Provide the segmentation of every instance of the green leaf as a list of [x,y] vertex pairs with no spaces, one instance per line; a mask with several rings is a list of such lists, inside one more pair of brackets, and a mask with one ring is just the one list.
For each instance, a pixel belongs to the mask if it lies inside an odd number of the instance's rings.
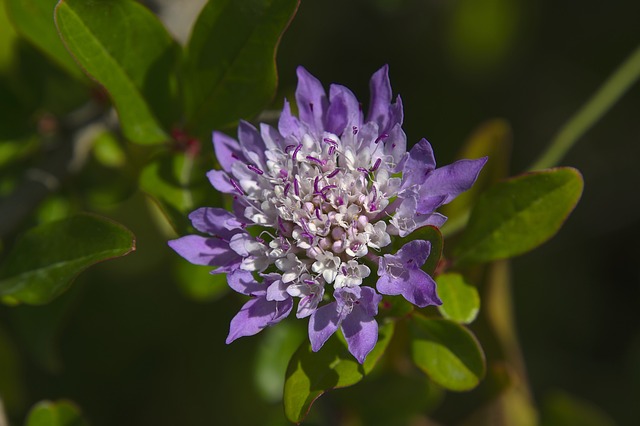
[[18,37],[17,33],[9,19],[6,8],[2,6],[3,1],[5,4],[8,0],[0,0],[0,74],[4,74],[10,69],[15,58],[16,51],[15,46]]
[[41,304],[49,302],[67,289],[78,274],[93,264],[109,259],[125,255],[132,251],[135,247],[133,234],[121,225],[94,215],[80,214],[70,218],[45,224],[32,229],[20,237],[0,267],[0,296],[8,296],[15,301],[31,304]]
[[392,244],[390,247],[396,252],[404,246],[408,242],[416,240],[425,240],[431,242],[431,248],[429,256],[422,268],[425,272],[432,276],[436,269],[441,258],[443,246],[443,239],[439,229],[433,226],[425,226],[415,230],[410,234],[402,238],[394,239]]
[[44,401],[40,402],[33,407],[29,413],[24,426],[87,426],[87,424],[82,418],[79,410],[72,402],[63,400],[56,402]]
[[180,258],[174,256],[177,263],[173,268],[179,288],[183,294],[194,301],[205,302],[216,300],[220,298],[229,292],[230,288],[227,284],[226,274],[211,274],[212,267],[206,266],[196,266]]
[[277,82],[277,74],[275,62],[275,52],[281,36],[294,14],[299,4],[299,0],[238,0],[208,1],[198,18],[187,46],[184,74],[184,87],[188,125],[197,134],[207,134],[214,128],[222,128],[233,124],[240,118],[247,118],[259,112],[270,100],[274,94]]
[[524,174],[494,185],[480,197],[471,215],[467,228],[453,254],[459,264],[477,263],[509,258],[531,250],[548,240],[558,231],[579,200],[583,189],[583,180],[581,174],[574,168],[556,168]]
[[501,119],[494,119],[481,124],[471,135],[467,140],[457,156],[460,159],[488,157],[487,162],[481,171],[476,181],[472,187],[458,196],[450,203],[441,207],[441,212],[450,219],[443,227],[461,216],[467,215],[474,204],[479,195],[491,185],[498,181],[507,177],[509,172],[509,158],[512,142],[512,133],[509,123]]
[[272,403],[282,401],[285,375],[289,361],[300,345],[301,340],[307,339],[306,327],[302,327],[298,321],[283,321],[275,327],[269,327],[262,332],[262,336],[255,354],[255,372],[254,377],[256,388],[264,399]]
[[394,331],[394,322],[389,322],[379,328],[379,335],[377,345],[367,357],[363,365],[359,364],[349,352],[343,339],[331,337],[318,352],[312,352],[309,342],[304,342],[290,360],[286,375],[284,390],[284,400],[285,414],[290,421],[297,423],[304,419],[314,401],[328,390],[350,386],[359,382],[373,369],[389,343]]
[[443,304],[437,308],[441,314],[446,318],[459,323],[468,324],[474,321],[478,313],[480,306],[480,298],[476,287],[467,283],[462,275],[457,273],[448,273],[437,276],[436,280],[437,284],[437,292]]
[[30,42],[72,76],[76,78],[84,77],[80,68],[66,49],[59,36],[53,19],[54,9],[59,0],[5,0],[5,4],[15,28]]
[[198,207],[221,205],[220,194],[212,189],[206,177],[205,165],[200,157],[195,158],[189,154],[181,153],[167,153],[159,156],[151,162],[142,170],[139,180],[140,189],[149,195],[157,204],[175,231],[182,236],[190,229],[190,223],[187,215]]
[[175,98],[175,70],[179,54],[179,47],[154,15],[142,5],[132,0],[60,0],[55,10],[56,25],[67,48],[90,76],[102,84],[109,93],[118,112],[123,131],[127,138],[136,143],[149,144],[167,141],[168,137],[162,127],[174,124],[177,105]]
[[454,322],[443,319],[430,319],[417,315],[413,315],[411,325],[412,338],[411,345],[412,356],[414,363],[436,383],[451,391],[465,391],[475,388],[484,376],[486,367],[484,353],[476,338],[469,330]]

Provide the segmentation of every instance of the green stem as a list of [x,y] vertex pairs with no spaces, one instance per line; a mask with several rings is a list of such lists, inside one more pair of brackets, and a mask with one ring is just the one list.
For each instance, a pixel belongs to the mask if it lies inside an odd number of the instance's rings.
[[614,72],[580,110],[579,109],[555,136],[547,149],[536,162],[530,166],[529,171],[542,169],[556,166],[569,149],[611,108],[640,77],[640,45]]

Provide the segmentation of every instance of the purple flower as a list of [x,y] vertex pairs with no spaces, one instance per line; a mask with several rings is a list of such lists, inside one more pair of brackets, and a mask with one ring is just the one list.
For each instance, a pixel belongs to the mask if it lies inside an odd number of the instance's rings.
[[428,241],[416,240],[406,244],[394,255],[386,254],[379,258],[378,274],[380,277],[376,285],[377,290],[382,294],[391,295],[402,295],[406,300],[419,307],[442,304],[436,293],[436,283],[430,276],[421,269],[430,253],[431,245]]
[[355,286],[339,288],[334,291],[335,302],[327,304],[316,310],[312,315],[309,322],[309,335],[313,351],[318,351],[335,331],[340,327],[346,339],[349,350],[359,362],[363,363],[366,357],[376,344],[378,335],[378,325],[374,318],[378,311],[378,305],[383,298],[371,288]]
[[241,309],[231,321],[230,331],[225,343],[230,343],[240,337],[254,335],[266,327],[275,324],[288,316],[292,309],[293,304],[291,297],[269,297],[267,287],[269,288],[273,285],[279,286],[279,282],[277,278],[271,274],[265,277],[264,283],[259,283],[255,280],[250,272],[238,270],[228,275],[228,282],[231,288],[238,292],[246,295],[253,296]]
[[213,273],[228,273],[228,283],[234,290],[252,297],[233,319],[227,342],[252,334],[283,319],[293,308],[293,300],[297,299],[296,318],[309,318],[309,335],[313,350],[318,350],[336,330],[341,329],[351,352],[361,363],[376,344],[378,327],[375,317],[382,295],[401,295],[417,306],[440,304],[433,279],[421,269],[429,254],[430,244],[425,241],[411,241],[393,255],[390,251],[394,238],[405,237],[424,225],[441,226],[447,219],[435,210],[472,186],[487,159],[463,160],[437,169],[431,145],[423,139],[407,152],[406,136],[402,129],[403,110],[400,98],[393,99],[386,65],[373,75],[370,82],[371,100],[366,115],[354,94],[346,87],[333,84],[327,93],[321,83],[303,68],[298,68],[298,86],[295,95],[299,116],[293,115],[286,100],[277,127],[262,124],[258,127],[243,121],[238,125],[238,140],[219,132],[213,132],[213,147],[222,169],[208,172],[207,177],[214,188],[233,197],[233,213],[217,208],[200,208],[190,215],[194,228],[208,236],[189,235],[170,242],[172,248],[192,263],[217,267]]

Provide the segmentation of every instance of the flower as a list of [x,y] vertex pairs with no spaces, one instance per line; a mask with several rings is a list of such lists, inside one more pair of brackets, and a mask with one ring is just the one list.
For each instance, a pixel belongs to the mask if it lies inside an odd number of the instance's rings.
[[[362,364],[377,342],[378,325],[375,318],[382,295],[400,295],[419,307],[441,304],[433,279],[421,269],[430,253],[430,242],[421,240],[410,241],[394,253],[390,253],[393,241],[425,225],[441,226],[447,219],[435,210],[472,186],[487,159],[462,160],[437,169],[431,146],[424,138],[407,152],[405,135],[402,129],[403,111],[399,96],[393,103],[387,65],[372,75],[370,107],[365,117],[355,96],[346,86],[331,85],[328,96],[320,82],[300,66],[297,71],[299,81],[295,96],[300,115],[293,115],[286,100],[276,129],[264,123],[257,128],[245,121],[239,122],[238,141],[220,132],[213,132],[213,146],[222,170],[211,170],[207,175],[214,189],[233,196],[233,213],[220,208],[200,208],[189,215],[194,228],[210,236],[188,235],[169,242],[174,250],[192,263],[217,267],[211,273],[226,273],[230,288],[252,297],[232,320],[227,342],[253,334],[280,321],[292,311],[294,299],[298,299],[296,314],[298,318],[309,317],[309,337],[313,351],[319,350],[330,336],[340,328],[354,357]],[[377,268],[377,284],[372,271]]]

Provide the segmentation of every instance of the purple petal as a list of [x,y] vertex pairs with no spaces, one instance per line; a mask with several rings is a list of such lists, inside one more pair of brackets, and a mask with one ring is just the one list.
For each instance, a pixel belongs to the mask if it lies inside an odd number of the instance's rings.
[[399,124],[395,124],[388,132],[388,137],[384,139],[384,154],[392,156],[396,166],[393,171],[401,171],[403,166],[403,161],[406,154],[406,135]]
[[341,327],[344,335],[347,342],[349,351],[361,364],[365,361],[366,357],[374,348],[378,338],[378,325],[374,318],[358,306],[355,306],[350,314],[342,322]]
[[218,266],[226,266],[232,262],[236,262],[241,259],[234,251],[230,249],[229,243],[219,238],[207,238],[196,235],[188,235],[177,239],[169,241],[167,244],[181,256],[190,262],[197,265]]
[[260,166],[264,166],[264,159],[265,145],[259,132],[253,125],[241,119],[238,126],[238,136],[239,142],[244,154],[245,158],[251,162],[255,163]]
[[283,136],[279,133],[277,129],[265,123],[260,123],[260,134],[265,144],[267,150],[283,149],[285,148]]
[[231,182],[229,175],[225,172],[220,170],[211,170],[206,174],[212,186],[217,190],[223,193],[237,193],[238,191],[235,187]]
[[419,190],[421,198],[440,195],[446,195],[445,204],[448,203],[461,193],[471,188],[483,166],[487,162],[487,157],[473,160],[460,160],[452,164],[434,170],[427,178]]
[[377,290],[382,294],[393,295],[402,295],[406,300],[419,307],[424,307],[430,305],[441,305],[442,303],[436,292],[436,283],[429,275],[420,269],[408,270],[403,276],[396,278],[386,275],[381,276],[376,285]]
[[266,295],[266,291],[267,287],[265,283],[258,283],[250,271],[237,270],[227,276],[228,285],[234,290],[239,293],[247,295],[260,296]]
[[329,94],[330,104],[327,111],[326,122],[326,130],[337,135],[342,135],[347,129],[355,126],[360,128],[362,121],[362,114],[359,102],[353,93],[347,88],[341,85],[333,84],[330,88]]
[[324,128],[324,114],[328,107],[328,103],[325,91],[320,81],[302,67],[298,67],[297,70],[298,83],[295,95],[301,121],[308,124],[316,134],[321,135]]
[[313,351],[317,352],[338,328],[340,324],[340,318],[336,308],[337,308],[337,304],[333,302],[319,308],[311,315],[308,328],[309,332],[309,337]]
[[286,138],[292,135],[298,139],[302,138],[303,134],[299,120],[291,113],[290,103],[285,99],[283,109],[279,119],[278,126],[278,130],[281,135]]
[[405,268],[410,269],[417,269],[422,267],[430,253],[431,246],[430,242],[423,240],[415,240],[407,243],[397,252],[395,256],[391,255],[385,255],[385,257],[392,256],[401,261]]
[[392,96],[392,91],[390,81],[388,75],[388,65],[385,65],[374,73],[370,80],[370,105],[367,117],[367,121],[373,121],[377,123],[381,133],[385,130],[390,120],[389,112]]
[[265,279],[264,283],[268,286],[267,290],[266,295],[267,300],[274,301],[282,301],[292,297],[287,293],[288,283],[283,283],[281,274],[273,273],[263,275]]
[[435,195],[437,196],[418,197],[416,203],[416,212],[422,214],[430,214],[434,212],[438,208],[444,204],[447,199],[447,195]]
[[228,241],[237,231],[242,229],[242,224],[236,216],[229,212],[221,208],[216,208],[204,207],[194,211],[188,216],[192,224],[198,231],[218,236]]
[[411,148],[403,169],[403,182],[402,187],[406,188],[416,184],[422,184],[425,180],[430,172],[434,170],[436,166],[435,158],[434,157],[432,147],[426,139],[421,139],[418,143]]
[[239,160],[244,160],[241,148],[238,142],[234,139],[221,132],[214,131],[212,137],[213,144],[216,157],[219,163],[225,171],[230,172],[232,163]]
[[250,300],[246,303],[231,321],[229,334],[226,340],[227,345],[240,337],[255,335],[263,329],[280,321],[288,315],[292,308],[292,302],[290,299],[281,302],[277,301],[267,301],[265,297],[258,297]]

